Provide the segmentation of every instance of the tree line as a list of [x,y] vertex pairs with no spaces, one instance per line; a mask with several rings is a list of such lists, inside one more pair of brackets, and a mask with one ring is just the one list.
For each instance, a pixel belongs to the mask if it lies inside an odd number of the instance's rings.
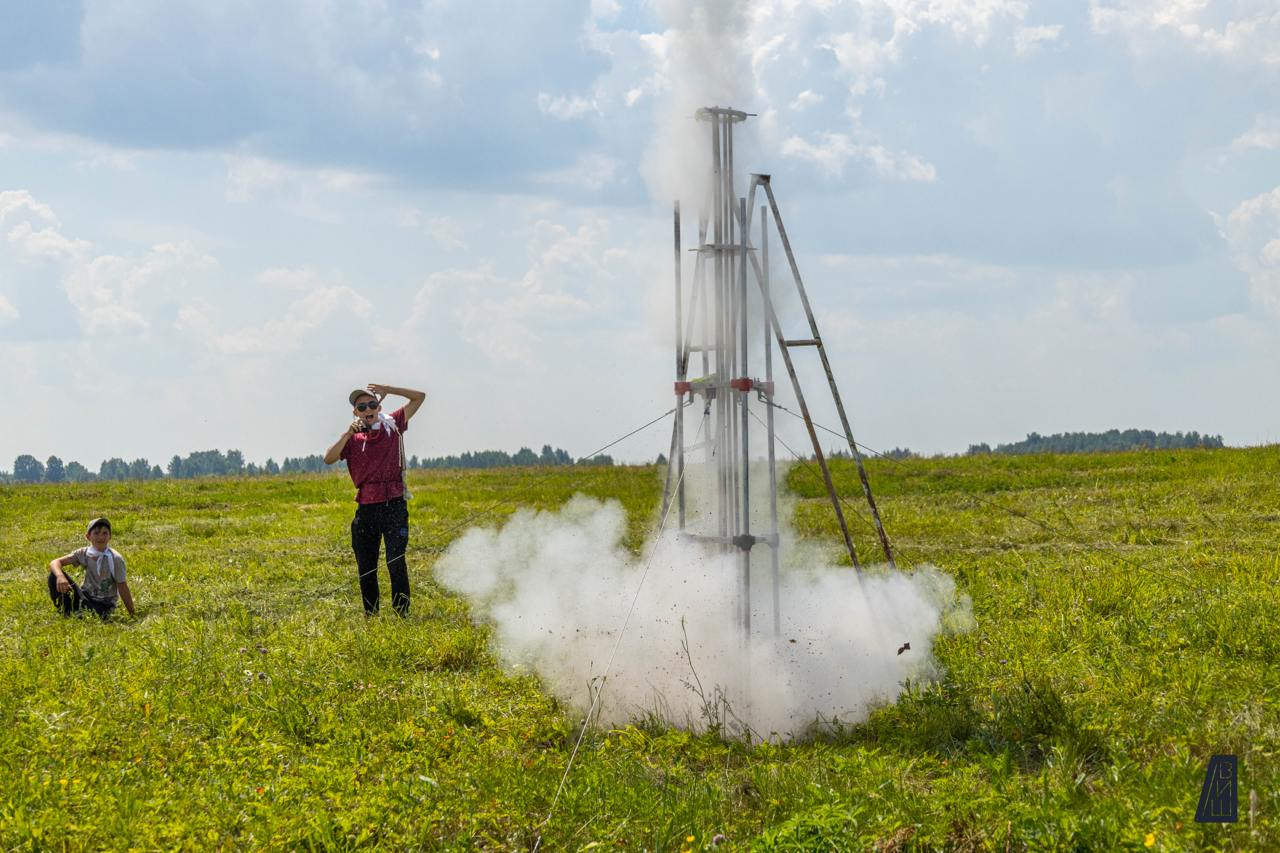
[[1220,435],[1201,434],[1196,431],[1168,433],[1134,429],[1113,429],[1103,432],[1078,432],[1058,433],[1046,436],[1031,432],[1024,440],[997,445],[994,449],[985,443],[970,445],[966,455],[989,454],[1020,455],[1042,453],[1055,453],[1062,454],[1153,449],[1222,448],[1226,445]]
[[[328,470],[346,470],[344,460],[328,467],[319,454],[297,457],[286,457],[280,464],[270,457],[261,465],[246,461],[240,450],[213,450],[197,451],[184,456],[174,455],[164,469],[142,458],[129,461],[115,457],[103,461],[96,472],[76,461],[66,462],[54,454],[43,462],[29,454],[20,455],[14,461],[12,473],[0,471],[0,482],[47,483],[130,480],[187,479],[210,476],[256,476],[322,472]],[[471,452],[455,455],[420,459],[415,455],[405,462],[409,469],[526,467],[560,465],[614,465],[612,457],[603,454],[576,462],[565,450],[544,445],[541,454],[536,454],[526,446],[514,454],[496,450]]]
[[[1044,436],[1032,431],[1021,441],[999,444],[994,447],[987,443],[971,444],[963,455],[969,456],[986,454],[1023,455],[1042,453],[1071,454],[1153,449],[1224,448],[1226,444],[1220,435],[1202,434],[1196,431],[1170,433],[1131,429],[1114,429],[1103,432],[1080,432],[1060,433]],[[903,447],[896,447],[891,450],[880,452],[867,450],[865,455],[885,457],[898,460],[919,458],[923,455]],[[826,451],[829,459],[850,459],[852,454],[845,448],[833,448]],[[945,458],[953,454],[938,453],[934,458]]]

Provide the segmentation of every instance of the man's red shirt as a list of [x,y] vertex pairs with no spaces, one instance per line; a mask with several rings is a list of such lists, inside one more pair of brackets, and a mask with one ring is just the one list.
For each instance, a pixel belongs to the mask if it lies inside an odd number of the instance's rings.
[[[348,471],[357,489],[356,501],[362,504],[378,503],[402,497],[405,491],[400,461],[400,437],[384,427],[353,435],[340,452],[340,458],[347,462]],[[390,414],[401,434],[407,429],[408,420],[403,407]]]

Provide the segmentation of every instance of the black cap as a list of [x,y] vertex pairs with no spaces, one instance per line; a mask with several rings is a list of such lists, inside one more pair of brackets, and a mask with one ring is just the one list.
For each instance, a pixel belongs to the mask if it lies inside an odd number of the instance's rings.
[[111,524],[106,517],[98,517],[89,522],[86,533],[90,533],[95,529],[99,527],[106,527],[108,531],[111,531]]

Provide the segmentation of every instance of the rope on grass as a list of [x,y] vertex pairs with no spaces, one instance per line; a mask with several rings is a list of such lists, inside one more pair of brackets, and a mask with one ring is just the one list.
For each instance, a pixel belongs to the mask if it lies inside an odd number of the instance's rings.
[[[546,827],[551,820],[593,715],[597,709],[625,631],[629,623],[657,551],[656,544],[646,561],[628,610],[617,633],[616,638],[600,680],[600,685],[594,695],[546,816],[538,827]],[[655,541],[661,537],[675,501],[670,501],[662,515],[656,534]],[[709,417],[709,403],[692,443],[697,444]],[[677,493],[688,468],[683,467],[671,493]],[[540,832],[533,848],[534,853],[539,850],[542,838]]]

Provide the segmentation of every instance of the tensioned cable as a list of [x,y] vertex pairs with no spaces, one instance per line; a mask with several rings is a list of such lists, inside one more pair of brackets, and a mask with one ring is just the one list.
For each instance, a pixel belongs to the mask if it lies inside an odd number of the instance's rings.
[[[658,549],[658,542],[669,518],[672,506],[678,501],[670,501],[664,512],[655,536],[655,544],[647,559],[628,610],[619,629],[609,657],[601,677],[600,686],[596,691],[548,811],[547,816],[539,826],[545,827],[549,824],[567,781],[569,774],[591,721],[605,689],[606,683],[624,634],[632,616],[644,584]],[[703,418],[692,443],[696,445],[709,418],[709,409],[704,411]],[[673,494],[677,492],[689,468],[684,466],[672,489]],[[540,832],[533,849],[536,853],[540,846],[542,837]]]
[[[1087,544],[1091,547],[1097,547],[1096,543],[1082,543],[1069,537],[1060,529],[1021,510],[984,497],[975,493],[968,493],[969,497],[980,503],[1000,510],[1037,526],[1057,539],[1072,542],[1077,545]],[[1190,588],[1191,582],[1189,578],[1178,573],[1172,575],[1160,570],[1136,562],[1114,548],[1103,548],[1121,561],[1132,567],[1161,577],[1179,582]],[[902,461],[855,440],[855,445],[864,450],[897,466],[905,466]],[[802,415],[776,402],[765,400],[766,404],[783,411],[800,420],[804,420]],[[814,426],[832,435],[847,441],[847,436],[815,421],[811,421]],[[1063,513],[1073,529],[1078,529],[1063,509]]]
[[[813,468],[805,458],[798,453],[783,439],[774,432],[774,437],[793,457],[821,483],[822,479],[821,474]],[[845,497],[837,493],[836,496],[842,506],[848,510],[859,520],[876,532],[876,527],[872,521],[864,516],[856,507],[848,502]],[[901,556],[906,558],[913,564],[920,563],[900,547],[900,543],[894,542],[892,547]],[[753,411],[749,410],[750,415],[767,430],[769,426]]]
[[[485,517],[505,505],[509,505],[530,492],[533,488],[560,471],[562,466],[549,466],[546,471],[536,476],[517,492],[498,500],[428,538],[428,543],[436,543],[436,548],[424,548],[423,550],[438,550],[438,545],[449,535],[479,519]],[[581,461],[592,458],[665,419],[677,410],[673,407],[662,414],[592,452],[577,458]],[[320,593],[316,597],[327,597],[348,587],[349,581],[345,581],[331,590]],[[357,582],[366,576],[377,572],[382,567],[378,566],[373,569],[358,574],[356,578]],[[387,559],[387,565],[405,558],[405,553]]]

